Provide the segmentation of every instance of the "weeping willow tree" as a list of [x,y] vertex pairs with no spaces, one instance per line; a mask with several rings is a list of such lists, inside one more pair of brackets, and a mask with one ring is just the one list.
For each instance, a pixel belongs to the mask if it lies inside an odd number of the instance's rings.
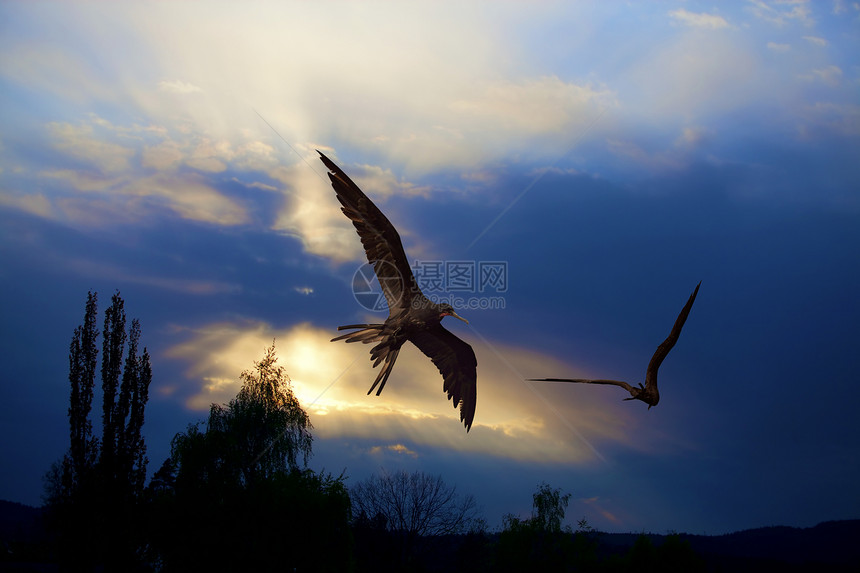
[[211,480],[234,486],[249,487],[278,473],[298,470],[306,466],[312,451],[312,425],[309,417],[293,393],[289,377],[282,366],[278,365],[274,341],[261,360],[254,363],[254,368],[242,372],[240,378],[242,385],[238,395],[226,404],[212,404],[208,419],[204,423],[191,425],[185,433],[178,434],[173,438],[170,463],[174,464],[178,480],[188,480],[192,485]]
[[349,542],[349,497],[342,478],[315,473],[306,467],[312,452],[312,422],[294,394],[286,370],[278,365],[274,341],[254,367],[241,373],[241,390],[226,405],[212,404],[207,421],[193,425],[173,438],[171,456],[153,478],[150,488],[157,516],[153,539],[166,570],[290,570],[348,570]]
[[312,425],[309,417],[293,393],[289,377],[282,366],[276,364],[277,360],[274,341],[261,361],[255,362],[255,368],[241,372],[242,387],[237,396],[225,406],[213,404],[208,421],[208,432],[220,438],[224,457],[235,470],[235,479],[246,485],[251,485],[256,481],[272,477],[275,473],[298,469],[306,465],[312,450]]

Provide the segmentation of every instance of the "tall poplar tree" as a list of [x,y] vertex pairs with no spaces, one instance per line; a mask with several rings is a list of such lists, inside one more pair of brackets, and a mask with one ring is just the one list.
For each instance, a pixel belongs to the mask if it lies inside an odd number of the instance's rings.
[[113,295],[103,325],[101,376],[102,402],[102,439],[94,437],[91,414],[98,358],[97,293],[89,291],[83,324],[75,329],[70,346],[69,361],[70,403],[68,412],[70,431],[70,448],[60,462],[54,464],[46,476],[46,503],[57,534],[59,557],[70,567],[83,570],[101,564],[108,570],[124,570],[134,564],[142,518],[141,505],[147,460],[145,443],[141,432],[152,374],[148,351],[138,354],[140,331],[138,320],[133,320],[127,333],[123,299],[118,292]]
[[91,422],[89,416],[92,404],[98,353],[96,342],[99,332],[96,327],[97,311],[97,294],[90,291],[87,297],[83,324],[75,328],[69,352],[69,379],[71,390],[68,414],[70,426],[70,449],[63,463],[67,489],[72,488],[92,471],[97,457],[98,441],[93,435]]

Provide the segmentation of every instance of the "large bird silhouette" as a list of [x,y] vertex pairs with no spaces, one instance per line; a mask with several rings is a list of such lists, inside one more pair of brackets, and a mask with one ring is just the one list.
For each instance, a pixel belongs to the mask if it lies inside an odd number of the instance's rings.
[[640,382],[637,388],[624,381],[606,380],[546,378],[529,380],[536,381],[564,382],[615,385],[625,389],[632,395],[624,400],[638,399],[648,404],[648,409],[658,404],[660,398],[657,383],[657,374],[660,366],[665,358],[676,343],[696,297],[701,283],[700,281],[678,316],[670,333],[664,342],[660,344],[651,359],[647,368],[644,387]]
[[358,324],[339,326],[338,330],[350,329],[354,331],[337,337],[333,341],[376,343],[370,352],[374,367],[383,364],[368,394],[378,387],[376,394],[380,395],[390,375],[402,345],[408,340],[430,358],[443,377],[443,389],[460,413],[460,418],[468,432],[472,426],[476,407],[476,358],[471,346],[441,326],[442,317],[451,316],[467,322],[449,304],[437,304],[427,299],[420,289],[410,268],[398,232],[382,212],[340,168],[319,150],[322,161],[329,170],[329,177],[344,214],[351,220],[362,242],[368,262],[373,266],[389,308],[389,315],[383,324]]

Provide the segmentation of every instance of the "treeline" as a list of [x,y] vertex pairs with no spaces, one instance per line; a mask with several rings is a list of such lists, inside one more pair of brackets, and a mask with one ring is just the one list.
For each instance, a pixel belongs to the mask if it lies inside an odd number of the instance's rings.
[[[554,571],[703,570],[701,560],[678,538],[653,548],[646,537],[623,556],[600,556],[597,535],[583,519],[576,531],[562,527],[569,496],[542,483],[535,494],[531,518],[506,515],[502,531],[490,535],[471,495],[462,495],[435,475],[384,472],[347,489],[344,476],[315,472],[307,467],[313,441],[311,420],[295,396],[284,368],[278,365],[274,342],[254,366],[240,374],[241,390],[227,405],[212,404],[208,417],[174,436],[168,457],[145,485],[148,460],[141,431],[153,371],[146,348],[139,349],[141,333],[139,321],[126,322],[123,298],[114,293],[99,332],[97,293],[88,293],[83,323],[73,333],[69,354],[70,405],[68,410],[70,441],[68,453],[51,467],[45,478],[45,519],[50,541],[39,559],[53,562],[60,571],[104,571]],[[92,413],[97,376],[101,385],[101,433],[93,430]]]

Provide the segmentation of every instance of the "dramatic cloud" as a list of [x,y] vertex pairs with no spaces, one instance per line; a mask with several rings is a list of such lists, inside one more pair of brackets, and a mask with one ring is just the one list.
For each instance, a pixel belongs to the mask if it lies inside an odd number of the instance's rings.
[[[486,31],[488,16],[480,7],[458,7],[461,20],[454,26],[445,12],[426,7],[389,7],[375,13],[385,33],[368,35],[362,28],[346,24],[355,8],[289,4],[268,6],[275,13],[263,21],[251,12],[226,15],[216,8],[206,19],[186,5],[167,10],[159,4],[127,6],[124,11],[104,10],[80,21],[95,49],[100,49],[100,70],[62,76],[62,93],[77,92],[97,106],[124,100],[140,115],[174,131],[181,126],[195,133],[207,133],[213,142],[229,141],[234,147],[241,132],[250,128],[273,144],[279,141],[255,115],[257,109],[287,141],[340,140],[418,172],[492,162],[510,152],[546,153],[559,145],[569,145],[602,110],[614,104],[611,90],[594,82],[540,75],[509,80],[501,74],[513,44]],[[4,74],[29,89],[41,89],[43,78],[55,76],[58,69],[75,67],[55,60],[63,57],[59,38],[39,50],[53,55],[24,57],[30,66],[11,65]],[[127,52],[113,49],[112,41],[134,22],[134,30],[127,35],[142,40],[134,48],[134,60],[147,60],[147,69],[170,70],[170,75],[154,81],[127,76]],[[224,153],[198,148],[186,162],[203,171],[218,172],[225,170]],[[144,164],[159,168],[178,164],[177,150],[165,141],[148,149]],[[228,18],[233,33],[244,37],[242,51],[224,40],[219,18]],[[270,28],[273,21],[303,22],[287,30]],[[320,46],[316,23],[334,32]],[[319,45],[296,59],[292,54],[308,45]],[[510,18],[507,10],[498,10],[489,20]],[[409,21],[409,34],[404,33],[403,20]],[[269,49],[276,37],[280,50]],[[106,162],[119,151],[110,150]],[[447,30],[441,39],[435,31]],[[186,31],[194,28],[194,40]],[[458,66],[444,64],[454,59]]]
[[[187,362],[187,389],[169,388],[170,395],[187,395],[187,407],[204,412],[212,402],[226,402],[239,391],[239,374],[262,356],[263,349],[275,339],[281,365],[287,369],[297,396],[311,415],[321,438],[342,438],[392,440],[408,437],[413,444],[476,452],[508,458],[585,463],[599,458],[599,444],[610,442],[629,444],[626,436],[643,430],[633,430],[631,417],[608,414],[601,405],[618,404],[608,393],[582,393],[576,401],[559,401],[548,396],[560,396],[570,389],[524,382],[522,372],[561,372],[576,373],[576,369],[549,357],[521,349],[502,346],[492,347],[472,342],[479,360],[478,413],[468,439],[455,411],[442,390],[441,378],[432,363],[414,347],[404,348],[388,385],[380,396],[365,394],[376,374],[367,356],[368,347],[330,343],[333,333],[304,323],[278,332],[260,322],[215,324],[188,330],[189,340],[167,351],[167,356]],[[498,352],[507,358],[499,362]]]
[[[314,151],[303,160],[289,167],[275,167],[268,172],[269,177],[283,183],[285,201],[274,222],[273,229],[295,237],[301,241],[306,252],[327,258],[337,263],[365,260],[364,250],[351,222],[342,212],[327,175],[327,169],[319,160],[319,155]],[[386,199],[392,195],[409,196],[424,196],[429,189],[396,179],[391,170],[369,165],[349,165],[338,160],[330,149],[326,152],[347,174],[381,209],[385,210]],[[410,235],[407,225],[398,220],[397,229],[403,238]],[[421,252],[420,247],[413,254]],[[390,219],[396,217],[388,213]]]
[[350,221],[342,214],[330,183],[321,173],[324,169],[317,172],[311,170],[303,162],[289,167],[277,168],[270,172],[271,176],[285,185],[285,201],[272,227],[276,231],[294,236],[300,240],[306,252],[331,259],[336,262],[363,259],[363,250]]
[[228,226],[233,226],[245,223],[249,220],[244,207],[210,187],[204,179],[194,174],[185,174],[173,176],[158,174],[137,178],[127,175],[121,177],[107,178],[71,170],[45,171],[42,176],[53,180],[56,190],[50,201],[56,208],[42,211],[45,217],[54,218],[62,211],[64,221],[95,226],[113,225],[156,218],[163,208],[189,220]]

